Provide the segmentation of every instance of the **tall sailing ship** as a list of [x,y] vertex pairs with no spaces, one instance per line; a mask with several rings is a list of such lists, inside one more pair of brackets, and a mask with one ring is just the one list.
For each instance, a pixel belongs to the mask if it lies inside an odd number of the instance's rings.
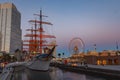
[[[54,39],[54,42],[56,37],[54,35],[46,34],[43,24],[48,25],[53,25],[49,22],[47,22],[43,21],[43,17],[48,17],[44,15],[42,15],[42,10],[40,10],[40,14],[33,14],[39,17],[39,20],[35,19],[36,20],[32,20],[28,21],[34,26],[30,29],[25,30],[31,33],[25,35],[25,37],[29,38],[28,39],[23,41],[24,50],[29,51],[27,52],[31,55],[33,55],[30,61],[28,61],[28,64],[27,62],[26,67],[28,67],[30,69],[36,70],[47,71],[49,69],[49,65],[51,60],[53,56],[53,54],[56,44],[52,44],[52,39],[53,41]],[[46,25],[45,27],[47,27]],[[49,42],[50,40],[51,42]]]

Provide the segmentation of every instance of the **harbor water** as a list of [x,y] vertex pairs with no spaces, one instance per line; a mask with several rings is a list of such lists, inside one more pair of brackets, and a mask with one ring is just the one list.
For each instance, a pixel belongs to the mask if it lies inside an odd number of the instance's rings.
[[114,79],[108,79],[104,78],[101,76],[88,75],[84,74],[71,72],[62,70],[58,68],[51,67],[49,71],[47,72],[34,71],[29,69],[25,69],[27,68],[21,70],[15,71],[14,72],[10,80],[116,80]]

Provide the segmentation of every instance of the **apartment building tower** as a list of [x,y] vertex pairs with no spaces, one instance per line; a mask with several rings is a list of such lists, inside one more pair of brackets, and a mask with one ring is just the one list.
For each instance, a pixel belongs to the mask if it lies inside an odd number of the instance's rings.
[[20,25],[21,27],[21,15],[19,11],[17,10],[16,6],[12,3],[2,3],[4,4],[0,4],[0,35],[1,33],[0,38],[1,38],[0,41],[1,39],[0,46],[0,51],[4,51],[12,53],[17,49],[20,49],[21,51],[22,42],[22,38],[21,38],[22,36],[21,29]]

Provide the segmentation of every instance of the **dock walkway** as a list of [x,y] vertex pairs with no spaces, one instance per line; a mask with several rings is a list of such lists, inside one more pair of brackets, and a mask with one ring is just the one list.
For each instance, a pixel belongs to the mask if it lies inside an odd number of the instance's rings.
[[101,65],[90,65],[89,63],[88,67],[97,68],[104,69],[115,70],[120,71],[120,65],[103,65],[105,66]]
[[80,73],[84,73],[97,76],[102,76],[108,78],[112,78],[120,80],[120,65],[103,65],[105,66],[101,65],[92,65],[88,64],[87,67],[84,65],[73,66],[64,64],[56,63],[52,63],[51,66],[60,67],[58,68],[62,69],[74,72]]

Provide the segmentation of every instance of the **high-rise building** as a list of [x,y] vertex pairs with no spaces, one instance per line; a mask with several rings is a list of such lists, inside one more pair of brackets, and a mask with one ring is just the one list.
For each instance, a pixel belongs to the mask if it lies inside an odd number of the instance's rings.
[[4,4],[0,4],[0,32],[1,36],[0,39],[1,37],[0,41],[1,39],[0,47],[0,51],[4,51],[12,53],[17,49],[20,49],[21,50],[22,43],[22,39],[21,37],[22,33],[20,32],[22,32],[20,27],[21,25],[21,15],[20,13],[17,9],[13,3],[2,3]]

